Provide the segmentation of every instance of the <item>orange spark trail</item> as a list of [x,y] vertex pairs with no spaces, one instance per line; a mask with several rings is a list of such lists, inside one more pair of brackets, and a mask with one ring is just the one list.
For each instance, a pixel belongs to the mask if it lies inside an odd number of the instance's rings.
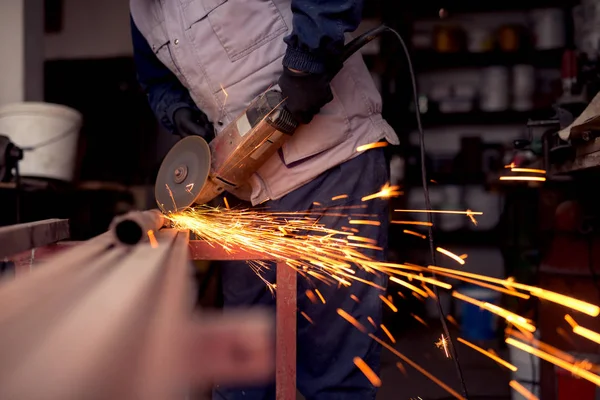
[[568,314],[566,314],[564,318],[569,324],[572,328],[574,328],[579,325],[574,321],[574,319]]
[[397,312],[399,310],[394,306],[395,305],[391,302],[386,298],[382,295],[379,295],[379,297],[393,312]]
[[570,324],[572,328],[574,333],[579,335],[585,338],[598,344],[600,344],[600,334],[594,331],[581,326],[569,315],[565,315],[565,320]]
[[224,203],[227,209],[229,210],[230,208],[229,204],[226,198],[227,197],[223,197]]
[[458,328],[460,327],[458,323],[452,315],[448,315],[447,314],[446,319],[456,327]]
[[528,390],[515,380],[511,380],[508,385],[520,394],[527,400],[540,400]]
[[399,190],[400,186],[390,186],[389,183],[386,183],[379,192],[366,196],[361,199],[362,202],[378,198],[387,198],[399,196],[403,194],[403,192]]
[[352,295],[351,293],[350,298],[353,300],[358,303],[360,303],[360,299],[356,296],[353,293]]
[[318,202],[314,201],[316,202],[313,202],[313,205],[320,206],[322,206],[322,204]]
[[369,316],[368,315],[367,319],[376,330],[377,328],[377,326],[373,319]]
[[512,281],[499,279],[461,271],[433,266],[427,266],[430,270],[446,272],[455,275],[466,276],[476,279],[508,286],[521,290],[529,291],[531,295],[547,300],[584,313],[594,317],[600,315],[600,307],[571,297],[554,292],[532,286],[517,283]]
[[357,152],[362,152],[371,149],[376,148],[380,148],[385,147],[389,144],[387,142],[381,141],[379,142],[375,142],[360,146],[359,145],[356,149]]
[[316,293],[323,304],[326,304],[326,302],[324,298],[318,289],[315,289],[315,293]]
[[396,209],[395,212],[419,213],[432,213],[449,214],[472,215],[483,215],[483,212],[476,212],[469,210],[463,211],[441,210],[432,210],[410,209]]
[[499,178],[501,179],[499,180],[512,181],[538,181],[542,182],[547,180],[545,177],[527,176],[503,176]]
[[365,220],[350,220],[349,223],[352,224],[367,225],[380,226],[381,224],[381,222],[379,221]]
[[407,376],[407,372],[405,368],[402,363],[398,362],[397,361],[396,365],[399,370],[403,373],[403,375]]
[[420,317],[412,313],[410,315],[419,322],[425,326],[428,327],[428,324]]
[[412,367],[428,378],[441,387],[457,399],[462,400],[467,400],[459,394],[423,368],[398,351],[390,345],[372,334],[369,334],[369,338],[370,337],[377,342],[397,356]]
[[338,314],[347,321],[354,326],[359,330],[364,333],[368,333],[365,327],[357,320],[352,316],[345,311],[339,308],[338,307],[337,312]]
[[385,325],[382,324],[380,325],[385,334],[387,335],[391,342],[395,344],[396,342],[395,338],[393,337],[391,333],[385,326]]
[[517,371],[518,368],[512,364],[511,364],[492,353],[467,341],[467,340],[461,338],[457,338],[458,341],[485,355],[493,360],[514,372]]
[[576,365],[567,362],[554,356],[511,338],[507,338],[505,342],[510,345],[538,357],[572,373],[572,374],[587,380],[600,387],[600,376],[599,376],[581,368]]
[[448,341],[444,336],[442,333],[440,340],[437,343],[436,341],[436,346],[439,348],[443,348],[444,352],[445,352],[446,358],[450,358],[450,356],[448,350]]
[[149,239],[150,244],[152,248],[156,248],[158,247],[158,243],[155,237],[153,230],[148,230],[147,233],[147,235]]
[[307,321],[313,325],[314,325],[314,322],[305,312],[301,311],[301,315],[306,319],[307,319]]
[[382,383],[380,379],[370,367],[359,357],[355,357],[353,360],[354,363],[361,371],[367,378],[371,383],[372,385],[376,387],[380,387]]
[[488,303],[477,300],[470,297],[462,294],[458,292],[454,291],[451,295],[454,297],[469,303],[473,304],[489,311],[505,319],[505,320],[530,332],[535,332],[537,328],[524,318],[514,313],[508,311],[493,304]]
[[511,171],[514,172],[536,173],[541,174],[545,174],[546,172],[546,170],[541,169],[523,168],[511,168]]
[[317,303],[317,299],[314,293],[310,290],[306,290],[306,292],[305,292],[308,299],[314,304],[316,304]]
[[458,279],[462,281],[467,282],[483,287],[487,288],[507,294],[513,296],[525,299],[529,299],[530,297],[529,295],[518,292],[512,288],[506,289],[503,287],[496,286],[472,279],[443,272],[437,270],[435,274],[451,277],[455,279]]
[[468,255],[467,254],[463,254],[459,256],[462,260],[463,258],[463,260],[468,258]]
[[347,194],[343,194],[341,195],[335,196],[330,199],[333,201],[344,199],[349,197],[348,196]]
[[437,247],[436,250],[437,251],[451,258],[460,264],[463,265],[465,264],[465,261],[461,258],[455,254],[447,250],[440,247]]
[[390,222],[390,223],[395,224],[410,225],[429,226],[433,226],[433,224],[429,222],[417,221],[405,221],[401,220],[393,221],[395,220],[391,221]]
[[[400,271],[396,270],[391,273],[408,277],[409,279],[413,279],[432,284],[441,287],[445,289],[451,289],[452,285],[439,281],[435,279],[407,273]],[[393,281],[396,282],[396,281],[389,278]]]
[[391,281],[399,284],[406,287],[423,296],[426,297],[428,296],[426,292],[415,286],[407,282],[401,280],[395,277],[390,277],[389,280]]
[[403,234],[404,233],[419,237],[423,239],[426,239],[427,237],[426,235],[420,234],[420,233],[409,230],[403,230]]

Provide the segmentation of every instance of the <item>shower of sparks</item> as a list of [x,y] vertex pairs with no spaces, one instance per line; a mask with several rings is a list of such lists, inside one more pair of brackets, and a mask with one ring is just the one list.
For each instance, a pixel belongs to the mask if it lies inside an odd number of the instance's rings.
[[318,303],[317,302],[317,298],[314,293],[310,290],[306,290],[305,295],[306,293],[307,298],[314,304]]
[[370,382],[374,387],[380,387],[382,383],[380,378],[376,374],[360,357],[355,357],[353,360],[354,363]]
[[426,239],[427,237],[426,235],[420,234],[420,233],[409,230],[403,230],[403,234],[404,233],[418,237],[422,239]]
[[393,224],[409,225],[413,225],[426,226],[430,227],[434,225],[433,224],[429,222],[419,221],[409,221],[397,220],[393,220],[389,222]]
[[302,311],[300,312],[303,317],[311,324],[314,325],[314,321],[304,312]]
[[343,194],[341,195],[335,196],[330,199],[333,201],[349,198],[347,194]]
[[226,197],[223,197],[223,200],[226,208],[229,210],[230,208],[229,204]]
[[399,196],[403,194],[403,192],[399,190],[400,186],[390,186],[389,183],[386,183],[379,192],[366,196],[361,199],[362,202],[378,198],[387,198]]
[[510,181],[537,181],[542,182],[546,181],[546,177],[528,176],[503,176],[499,178],[501,179],[499,180]]
[[464,266],[465,262],[462,258],[455,254],[443,248],[439,247],[437,247],[436,250],[437,251],[440,253],[445,255],[451,258],[460,264]]
[[355,327],[360,331],[364,333],[368,332],[367,331],[367,330],[363,324],[362,324],[352,316],[345,311],[341,309],[337,308],[337,313],[343,318]]
[[416,320],[425,326],[428,327],[428,324],[420,317],[412,313],[410,315]]
[[447,338],[445,338],[443,334],[442,334],[439,341],[435,343],[437,347],[443,349],[445,353],[446,357],[446,358],[450,358],[450,355],[448,349],[448,342]]
[[464,344],[473,349],[485,355],[501,365],[509,369],[514,372],[515,372],[519,369],[512,364],[511,364],[499,357],[491,351],[488,351],[471,343],[466,340],[461,338],[457,338],[457,341]]
[[377,142],[371,143],[357,147],[356,150],[358,152],[362,152],[371,149],[376,148],[380,148],[385,147],[389,144],[386,142],[381,141]]
[[[435,266],[426,267],[409,263],[400,264],[377,261],[362,253],[363,249],[379,249],[374,240],[358,236],[358,229],[347,227],[337,230],[329,228],[319,220],[324,215],[333,215],[348,219],[349,225],[381,225],[369,215],[352,213],[349,209],[363,209],[367,206],[341,206],[324,208],[319,204],[315,204],[318,208],[302,212],[270,212],[263,209],[217,208],[201,206],[165,216],[176,229],[190,230],[211,246],[220,247],[233,254],[240,251],[257,256],[258,260],[247,263],[265,283],[270,290],[276,290],[275,286],[262,277],[262,273],[270,267],[270,262],[259,260],[276,260],[292,268],[305,279],[321,282],[327,285],[350,286],[356,283],[369,285],[382,291],[380,297],[394,312],[397,308],[384,294],[386,289],[358,274],[359,271],[376,276],[382,274],[389,276],[390,281],[397,283],[411,290],[414,296],[420,299],[433,297],[429,284],[450,290],[453,286],[434,278],[433,272],[443,277],[468,282],[516,297],[527,299],[531,296],[550,301],[594,317],[600,315],[600,307],[571,297],[537,287],[521,284],[512,279],[501,279]],[[509,325],[507,343],[600,385],[600,377],[589,371],[593,367],[591,363],[575,359],[571,356],[536,340],[531,333],[537,331],[532,321],[494,305],[453,292],[452,296],[476,305],[505,319]],[[378,342],[458,398],[462,398],[422,368],[395,351],[391,346],[372,334],[368,336]],[[363,333],[367,333],[366,327],[354,317],[342,309],[336,309],[339,315]],[[600,341],[600,334],[579,326],[571,317],[571,327],[584,337],[590,336]],[[307,298],[314,303],[325,303],[325,299],[317,289],[305,291]],[[377,326],[372,318],[368,317],[368,321],[376,329],[381,328],[393,344],[396,340],[383,325]],[[432,226],[430,222],[412,221],[391,221],[398,224]],[[419,316],[410,315],[426,327],[426,322]],[[306,313],[299,312],[309,322],[314,323]],[[452,316],[446,316],[449,322],[458,325]],[[455,256],[464,263],[465,255]],[[353,301],[360,302],[358,297],[350,295]],[[488,357],[499,356],[488,351]],[[404,293],[398,292],[404,299]]]
[[398,351],[393,347],[376,336],[372,334],[369,334],[370,339],[371,338],[408,364],[415,369],[428,378],[459,400],[466,400],[465,398],[430,373],[419,365]]
[[155,236],[153,230],[148,230],[147,233],[147,237],[148,235],[149,242],[152,248],[157,248],[158,246],[158,241],[157,241]]
[[511,168],[511,172],[518,172],[529,173],[546,174],[546,170],[540,169],[526,168],[522,168],[514,167],[516,168]]
[[318,289],[315,289],[315,292],[323,304],[326,304],[326,300],[325,299]]
[[391,333],[385,326],[386,325],[380,324],[381,328],[388,337],[393,344],[397,343],[396,342],[396,340]]
[[398,310],[391,301],[386,298],[382,295],[379,295],[379,297],[393,312],[397,312]]
[[527,400],[539,400],[539,398],[533,394],[523,386],[515,380],[511,380],[508,385],[520,394]]
[[587,380],[600,387],[600,376],[583,369],[577,364],[567,362],[555,356],[511,338],[507,338],[505,342],[510,345],[555,365],[570,372],[574,375]]

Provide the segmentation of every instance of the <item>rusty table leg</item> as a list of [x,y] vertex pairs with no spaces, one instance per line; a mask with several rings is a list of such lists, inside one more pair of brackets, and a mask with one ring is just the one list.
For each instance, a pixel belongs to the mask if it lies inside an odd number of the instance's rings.
[[276,400],[290,400],[296,398],[296,332],[297,322],[296,318],[297,302],[297,275],[295,270],[284,263],[277,263],[277,295],[276,306],[277,310],[276,323]]

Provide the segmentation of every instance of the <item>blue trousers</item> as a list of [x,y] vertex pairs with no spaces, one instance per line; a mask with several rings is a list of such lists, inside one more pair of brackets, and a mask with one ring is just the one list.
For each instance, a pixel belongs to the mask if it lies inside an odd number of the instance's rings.
[[[375,400],[376,390],[353,363],[354,357],[360,357],[378,374],[381,349],[379,345],[339,316],[336,311],[339,307],[351,314],[373,333],[379,333],[366,318],[371,317],[378,327],[381,323],[382,303],[379,297],[382,291],[366,284],[354,281],[350,287],[327,285],[317,280],[310,282],[299,276],[298,283],[297,356],[297,387],[307,400]],[[326,207],[361,205],[367,207],[353,212],[376,215],[382,226],[364,225],[351,225],[360,231],[357,235],[374,239],[384,251],[361,249],[362,253],[375,259],[384,260],[387,247],[387,231],[389,219],[388,203],[383,198],[362,202],[362,197],[379,191],[388,180],[389,175],[383,151],[379,149],[372,149],[324,173],[309,183],[280,199],[266,204],[271,211],[303,211],[315,208],[313,202],[320,203],[319,209]],[[221,267],[225,307],[247,307],[251,305],[260,305],[275,308],[275,299],[266,286],[244,262],[227,262]],[[217,386],[213,392],[213,400],[275,400],[275,388],[272,384],[265,387],[236,388]],[[345,210],[333,209],[322,213],[320,222],[335,230],[348,225],[348,217],[338,216]],[[369,274],[355,268],[356,275],[386,288],[387,278],[381,274]],[[306,296],[305,291],[316,287],[325,299],[326,305],[319,301],[314,305]],[[275,282],[275,267],[263,275],[270,282]],[[302,310],[313,320],[314,326],[299,314]],[[332,197],[346,193],[349,198],[333,201]],[[353,293],[361,302],[350,299]]]

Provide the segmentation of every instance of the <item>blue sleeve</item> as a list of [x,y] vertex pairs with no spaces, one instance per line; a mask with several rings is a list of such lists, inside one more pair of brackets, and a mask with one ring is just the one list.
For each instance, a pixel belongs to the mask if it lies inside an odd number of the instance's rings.
[[191,98],[187,89],[182,85],[178,79],[156,56],[154,52],[131,18],[131,29],[134,59],[137,72],[137,78],[141,87],[146,94],[151,108],[159,122],[170,132],[173,133],[175,129],[173,121],[173,114],[179,109],[185,107],[197,109],[196,105]]
[[362,15],[363,0],[292,0],[293,24],[293,32],[283,40],[288,46],[283,61],[283,66],[312,73],[326,73],[327,64],[341,56],[345,40],[344,33],[355,31],[361,21]]

